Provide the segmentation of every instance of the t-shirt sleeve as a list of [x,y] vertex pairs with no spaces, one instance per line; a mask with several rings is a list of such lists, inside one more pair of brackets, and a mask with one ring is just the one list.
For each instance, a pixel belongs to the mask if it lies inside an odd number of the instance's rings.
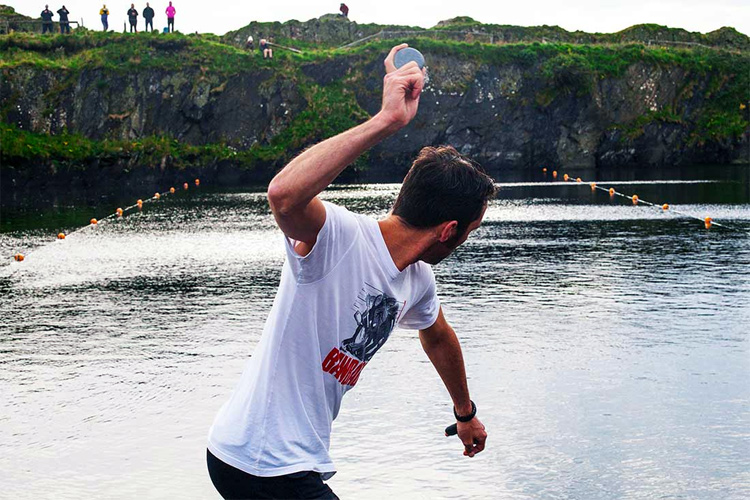
[[408,329],[422,330],[431,327],[438,318],[440,306],[440,302],[436,292],[436,286],[434,274],[431,267],[423,262],[421,265],[420,279],[423,283],[424,288],[424,292],[420,299],[410,308],[406,311],[399,321],[399,326]]
[[355,215],[345,208],[341,207],[329,202],[323,201],[326,211],[326,219],[317,236],[316,242],[310,252],[305,256],[300,256],[294,248],[297,241],[284,236],[287,259],[293,274],[298,283],[302,284],[317,281],[325,277],[329,272],[335,268],[359,236],[359,224]]

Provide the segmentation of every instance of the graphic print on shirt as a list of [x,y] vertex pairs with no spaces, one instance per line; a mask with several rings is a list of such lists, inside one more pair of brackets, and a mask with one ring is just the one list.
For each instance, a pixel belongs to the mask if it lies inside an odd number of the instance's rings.
[[322,363],[323,370],[334,375],[341,384],[354,386],[363,368],[388,339],[397,322],[399,314],[404,305],[373,286],[366,283],[358,295],[354,305],[354,318],[357,324],[354,334],[349,338],[342,341],[340,348],[333,348]]

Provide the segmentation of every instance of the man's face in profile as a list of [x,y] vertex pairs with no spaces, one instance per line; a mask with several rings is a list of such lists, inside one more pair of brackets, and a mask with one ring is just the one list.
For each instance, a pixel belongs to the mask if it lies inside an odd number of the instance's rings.
[[486,204],[479,218],[472,222],[461,235],[456,235],[444,242],[438,242],[433,245],[424,253],[420,259],[429,264],[434,265],[440,262],[450,255],[457,247],[464,243],[472,231],[478,228],[482,221],[487,208]]

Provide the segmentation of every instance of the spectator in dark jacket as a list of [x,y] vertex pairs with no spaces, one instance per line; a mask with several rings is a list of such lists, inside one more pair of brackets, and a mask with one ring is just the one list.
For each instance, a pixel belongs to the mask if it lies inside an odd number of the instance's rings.
[[59,15],[60,31],[62,33],[70,33],[70,26],[68,17],[69,13],[68,9],[63,5],[62,8],[57,11]]
[[131,8],[127,11],[130,27],[130,32],[137,32],[137,23],[138,11],[135,9],[134,4],[131,4]]
[[47,4],[41,14],[42,24],[42,33],[44,34],[48,32],[52,33],[53,29],[52,17],[54,16],[53,12],[49,9]]
[[348,18],[349,9],[347,5],[343,3],[341,3],[340,6],[340,11],[343,16]]
[[147,1],[147,7],[143,10],[142,14],[144,18],[145,22],[145,30],[149,32],[149,25],[152,32],[153,30],[153,19],[155,15],[154,10],[150,6]]

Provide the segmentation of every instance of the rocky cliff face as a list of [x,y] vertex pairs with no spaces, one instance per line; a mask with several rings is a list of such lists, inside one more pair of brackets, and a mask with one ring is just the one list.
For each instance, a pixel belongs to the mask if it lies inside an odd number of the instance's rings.
[[[663,67],[641,63],[630,65],[621,77],[597,80],[585,94],[571,89],[556,88],[526,69],[515,64],[496,66],[464,64],[460,61],[437,58],[430,85],[421,102],[419,115],[413,124],[398,137],[385,144],[378,152],[383,158],[401,152],[407,157],[418,144],[447,143],[493,167],[506,168],[528,168],[540,165],[556,165],[590,167],[628,165],[641,166],[706,162],[726,163],[736,160],[748,160],[747,137],[705,144],[695,138],[699,110],[711,84],[711,76],[693,74],[679,67]],[[466,86],[455,90],[452,85],[462,74],[466,80]],[[674,119],[656,119],[665,110],[676,113]],[[370,104],[374,96],[360,98]]]
[[[422,97],[417,118],[400,133],[371,150],[367,162],[381,178],[399,179],[416,153],[425,145],[450,144],[491,169],[537,168],[541,165],[598,167],[602,166],[750,162],[748,123],[747,56],[733,54],[725,66],[711,70],[679,59],[661,61],[647,55],[623,62],[616,71],[597,67],[600,55],[578,55],[564,48],[489,49],[474,46],[448,47],[424,40],[421,46],[429,64],[429,82]],[[168,136],[191,145],[220,144],[236,151],[264,151],[255,174],[265,178],[305,146],[342,130],[379,111],[383,61],[388,45],[381,44],[355,52],[310,59],[281,58],[276,66],[245,66],[228,73],[213,71],[210,67],[142,68],[137,63],[122,71],[96,67],[73,70],[21,64],[4,68],[0,88],[0,119],[20,129],[42,134],[79,133],[92,140],[140,141],[152,135]],[[17,163],[21,160],[5,156],[5,165]]]
[[189,68],[178,71],[154,70],[127,73],[111,72],[101,68],[83,71],[74,76],[59,72],[25,68],[19,68],[5,73],[0,89],[3,104],[7,106],[4,121],[16,124],[20,128],[53,135],[66,131],[76,132],[95,140],[112,139],[130,141],[153,135],[167,135],[191,144],[227,143],[241,150],[259,142],[266,142],[287,125],[306,104],[291,80],[275,79],[272,71],[260,69],[225,78],[207,74],[198,68]]

